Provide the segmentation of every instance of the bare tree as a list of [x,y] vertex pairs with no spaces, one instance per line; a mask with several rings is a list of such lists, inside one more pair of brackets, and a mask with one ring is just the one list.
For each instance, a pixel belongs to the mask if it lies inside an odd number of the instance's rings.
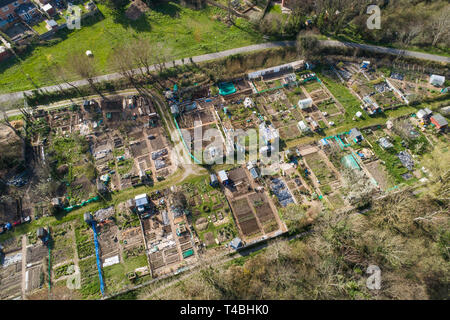
[[363,206],[370,202],[372,196],[377,190],[374,184],[372,184],[371,180],[367,178],[362,170],[348,169],[343,170],[343,175],[345,186],[348,190],[346,197],[349,202],[353,205],[359,206]]
[[79,51],[70,53],[67,57],[66,64],[67,70],[77,75],[82,79],[86,80],[91,88],[99,95],[106,99],[100,91],[95,84],[96,69],[95,62],[95,58],[86,56],[83,52]]
[[79,96],[83,96],[82,92],[80,90],[75,84],[68,80],[68,78],[66,74],[68,73],[66,68],[64,68],[59,64],[52,64],[54,65],[48,67],[48,74],[57,86],[60,91],[60,92],[64,92],[64,88],[62,87],[62,83],[64,83],[75,90],[79,95]]
[[441,12],[437,13],[435,17],[433,17],[431,22],[430,25],[430,29],[432,37],[432,46],[436,46],[439,41],[450,33],[449,24],[450,26],[450,7],[446,6]]
[[299,54],[307,60],[311,59],[312,58],[317,55],[320,51],[320,44],[318,40],[314,35],[310,34],[299,34],[297,38],[297,49]]
[[122,46],[114,48],[112,57],[112,61],[115,67],[120,73],[123,77],[127,79],[130,83],[136,90],[140,91],[141,87],[137,78],[137,72],[135,68],[133,53],[136,50],[129,50],[128,46]]

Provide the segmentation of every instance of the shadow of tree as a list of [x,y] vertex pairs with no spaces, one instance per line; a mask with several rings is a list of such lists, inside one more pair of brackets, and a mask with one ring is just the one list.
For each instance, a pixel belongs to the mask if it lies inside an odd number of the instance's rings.
[[180,8],[174,4],[179,4],[179,1],[173,1],[171,2],[158,2],[154,5],[152,6],[151,10],[152,10],[159,13],[170,16],[172,18],[176,18],[179,16]]

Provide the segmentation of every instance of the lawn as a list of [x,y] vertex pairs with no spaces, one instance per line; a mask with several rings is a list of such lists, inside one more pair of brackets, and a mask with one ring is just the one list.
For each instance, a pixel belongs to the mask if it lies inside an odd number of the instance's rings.
[[323,82],[336,99],[342,104],[346,111],[345,116],[347,120],[351,120],[358,111],[362,111],[360,107],[361,103],[356,97],[352,95],[348,88],[343,85],[324,75],[319,73],[319,77]]
[[143,282],[150,279],[150,275],[141,276],[134,280],[133,282],[128,279],[127,273],[132,272],[138,268],[144,267],[148,267],[147,256],[144,254],[139,256],[131,258],[125,259],[124,258],[124,262],[103,268],[103,272],[106,290],[107,294],[112,294],[124,289],[125,287],[135,285]]
[[37,46],[26,56],[22,57],[23,61],[20,65],[13,59],[7,61],[0,66],[0,93],[24,90],[33,88],[31,81],[27,80],[27,73],[38,87],[52,84],[46,72],[47,66],[55,63],[64,63],[67,54],[75,48],[82,51],[91,50],[95,57],[98,73],[102,74],[114,71],[109,58],[115,46],[137,37],[141,37],[153,43],[155,47],[159,44],[168,51],[171,60],[175,58],[187,57],[239,47],[262,42],[262,36],[252,30],[248,22],[244,19],[236,19],[236,26],[228,27],[223,23],[212,18],[226,15],[225,11],[215,7],[208,7],[202,10],[191,10],[172,2],[157,5],[155,10],[150,10],[138,20],[133,22],[122,16],[114,17],[107,7],[98,5],[104,17],[101,21],[96,16],[82,21],[82,28],[74,31],[62,30],[57,36],[63,40],[58,42],[54,40],[46,46]]
[[[402,177],[402,174],[408,173],[408,170],[404,167],[399,159],[395,154],[406,149],[401,145],[401,140],[402,140],[399,136],[395,135],[389,138],[394,146],[391,150],[386,150],[380,147],[380,146],[377,142],[378,134],[376,138],[374,134],[366,135],[366,137],[370,141],[374,151],[378,158],[382,160],[387,170],[397,184],[407,181]],[[411,183],[417,180],[416,178],[413,178],[408,181]],[[384,134],[379,134],[379,136],[384,136]]]

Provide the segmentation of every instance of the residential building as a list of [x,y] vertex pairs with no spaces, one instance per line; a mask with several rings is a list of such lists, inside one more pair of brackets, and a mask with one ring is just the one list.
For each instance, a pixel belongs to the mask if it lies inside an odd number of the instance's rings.
[[0,29],[4,30],[11,26],[14,22],[18,20],[18,17],[15,11],[20,5],[26,3],[30,3],[30,0],[0,0]]
[[39,12],[34,4],[30,2],[28,2],[20,5],[14,10],[16,14],[17,15],[24,21],[28,21],[32,20],[35,16],[39,15]]

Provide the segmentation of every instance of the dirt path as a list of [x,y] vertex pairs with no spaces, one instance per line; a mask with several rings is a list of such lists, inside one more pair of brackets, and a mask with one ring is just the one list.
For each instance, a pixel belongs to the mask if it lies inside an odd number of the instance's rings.
[[175,127],[170,117],[167,112],[163,112],[168,108],[164,108],[163,103],[158,97],[154,97],[156,98],[154,101],[157,108],[162,117],[168,131],[169,136],[174,144],[171,151],[171,161],[175,167],[184,168],[184,172],[180,180],[181,181],[192,175],[202,175],[206,173],[205,169],[195,164],[189,155],[187,150],[185,148],[178,131]]
[[22,283],[21,287],[22,291],[22,297],[25,301],[26,299],[26,267],[27,247],[27,236],[25,235],[23,235],[21,241],[22,239]]

